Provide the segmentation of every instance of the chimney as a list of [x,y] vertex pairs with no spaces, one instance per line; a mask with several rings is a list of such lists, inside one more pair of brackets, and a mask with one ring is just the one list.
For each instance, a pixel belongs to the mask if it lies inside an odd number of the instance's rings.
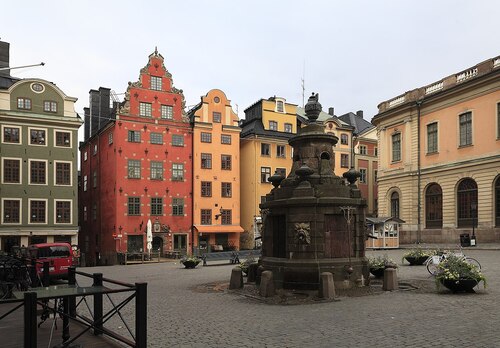
[[334,107],[329,107],[328,113],[330,116],[334,116]]
[[90,137],[90,122],[91,124],[90,115],[90,108],[86,107],[84,107],[84,141],[88,140]]
[[10,77],[10,69],[2,69],[5,68],[9,68],[9,56],[10,44],[6,42],[0,41],[0,76],[3,76]]
[[362,118],[363,118],[363,111],[362,110],[358,110],[356,113],[357,117]]

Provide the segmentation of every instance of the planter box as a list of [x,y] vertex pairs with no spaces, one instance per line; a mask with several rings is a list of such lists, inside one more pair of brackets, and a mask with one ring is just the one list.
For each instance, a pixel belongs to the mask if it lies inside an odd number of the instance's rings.
[[428,258],[429,258],[429,256],[425,256],[415,257],[408,256],[404,258],[409,262],[410,265],[423,265]]
[[476,280],[472,279],[461,279],[457,280],[441,280],[441,282],[444,286],[450,290],[455,293],[460,292],[474,292],[473,288],[479,283]]

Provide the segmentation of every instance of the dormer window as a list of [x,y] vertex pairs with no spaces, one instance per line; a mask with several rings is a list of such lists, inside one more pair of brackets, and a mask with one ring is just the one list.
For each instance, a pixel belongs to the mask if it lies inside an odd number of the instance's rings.
[[53,112],[53,113],[57,112],[57,102],[53,101],[44,101],[44,111],[47,112]]
[[280,100],[277,100],[276,103],[276,111],[282,113],[284,112],[284,102]]
[[27,98],[18,98],[17,101],[17,105],[18,109],[32,110],[31,109],[31,99]]
[[156,90],[161,91],[162,89],[162,81],[161,77],[153,76],[151,76],[151,88],[152,90]]

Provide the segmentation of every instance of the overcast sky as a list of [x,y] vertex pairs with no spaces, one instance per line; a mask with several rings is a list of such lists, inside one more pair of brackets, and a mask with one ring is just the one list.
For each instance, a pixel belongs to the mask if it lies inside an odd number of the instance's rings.
[[101,86],[111,88],[122,98],[129,81],[137,81],[140,69],[146,65],[150,54],[157,48],[165,59],[165,65],[173,76],[174,86],[185,91],[186,105],[193,106],[211,89],[218,88],[225,92],[240,118],[244,118],[244,109],[260,99],[275,95],[286,98],[287,102],[302,105],[301,79],[305,77],[306,101],[311,92],[319,92],[323,109],[334,106],[336,115],[363,110],[365,119],[370,120],[377,112],[377,105],[409,90],[426,85],[500,54],[500,0],[444,0],[392,1],[376,0],[274,1],[203,0],[151,1],[52,1],[26,0],[22,1],[3,1],[1,6],[0,39],[10,43],[10,67],[45,62],[46,66],[12,70],[11,75],[21,78],[38,77],[54,82],[69,96],[77,97],[76,111],[83,116],[83,108],[88,106],[88,91]]

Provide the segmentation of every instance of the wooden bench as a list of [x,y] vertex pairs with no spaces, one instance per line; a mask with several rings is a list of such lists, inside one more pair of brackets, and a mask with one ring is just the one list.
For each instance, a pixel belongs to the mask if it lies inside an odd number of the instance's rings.
[[236,251],[216,252],[206,253],[201,255],[200,257],[203,261],[203,266],[207,266],[207,261],[214,261],[229,260],[229,264],[240,264],[240,259],[245,258],[253,257],[258,258],[261,254],[261,250],[243,250],[241,251]]

